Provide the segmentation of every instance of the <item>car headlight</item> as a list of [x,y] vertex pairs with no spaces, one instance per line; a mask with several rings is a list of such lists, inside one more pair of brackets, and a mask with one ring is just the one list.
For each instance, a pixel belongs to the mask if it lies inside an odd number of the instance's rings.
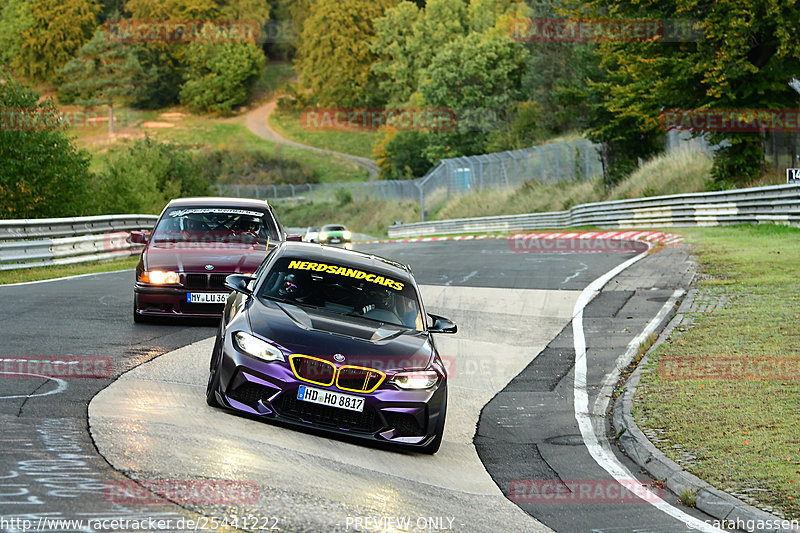
[[320,232],[318,235],[318,240],[326,240],[328,236],[327,232]]
[[164,271],[155,270],[153,271],[144,271],[140,277],[140,281],[144,283],[159,284],[176,284],[180,283],[180,277],[178,273],[171,271],[164,272]]
[[350,231],[344,231],[342,234],[343,238],[348,240],[351,239],[352,234],[351,233]]
[[268,362],[277,361],[285,362],[285,359],[281,351],[275,346],[265,341],[245,332],[239,331],[233,335],[234,342],[238,349],[254,357]]
[[403,389],[427,389],[432,387],[438,382],[439,376],[434,370],[421,370],[417,371],[407,371],[396,373],[390,382]]

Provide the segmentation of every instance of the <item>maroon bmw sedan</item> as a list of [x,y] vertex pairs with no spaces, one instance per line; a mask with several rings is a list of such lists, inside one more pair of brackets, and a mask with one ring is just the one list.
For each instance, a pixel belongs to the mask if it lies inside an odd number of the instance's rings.
[[226,277],[231,274],[254,274],[271,248],[288,237],[270,205],[265,201],[234,198],[185,198],[171,201],[162,212],[152,232],[132,232],[132,241],[146,244],[136,270],[133,317],[136,323],[159,317],[198,317],[215,318],[220,317],[230,290],[224,287]]

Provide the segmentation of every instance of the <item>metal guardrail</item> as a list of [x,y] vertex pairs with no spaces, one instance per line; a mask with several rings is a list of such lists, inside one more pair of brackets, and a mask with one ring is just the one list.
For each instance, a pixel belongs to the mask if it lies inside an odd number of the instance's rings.
[[709,226],[739,224],[775,223],[800,226],[800,185],[781,185],[745,189],[664,196],[578,205],[566,211],[503,216],[468,218],[394,225],[388,228],[389,237],[397,238],[456,233],[535,230],[540,229],[559,229],[586,226],[593,226],[606,229],[621,228],[632,229],[654,227]]
[[154,215],[109,215],[103,216],[63,218],[0,220],[0,270],[7,270],[84,262],[134,255],[141,250],[142,246],[130,242],[130,230],[150,229],[158,217]]

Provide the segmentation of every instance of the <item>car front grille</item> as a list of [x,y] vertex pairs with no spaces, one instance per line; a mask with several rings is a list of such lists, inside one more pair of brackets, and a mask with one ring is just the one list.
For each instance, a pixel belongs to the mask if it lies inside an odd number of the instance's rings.
[[386,376],[383,372],[373,369],[348,365],[339,367],[328,361],[315,357],[299,354],[292,354],[290,358],[291,367],[296,377],[301,380],[318,385],[325,386],[335,385],[339,389],[350,392],[371,393],[382,383]]
[[298,400],[296,396],[297,390],[285,392],[274,402],[274,406],[280,414],[316,424],[331,427],[371,433],[378,430],[381,425],[374,409],[366,405],[361,413],[333,407],[320,405]]
[[226,289],[224,284],[228,274],[211,274],[209,280],[209,285],[211,289]]
[[290,358],[291,367],[296,377],[304,381],[323,386],[329,386],[333,384],[336,368],[334,364],[324,360],[308,356],[298,354],[294,354]]
[[361,367],[349,366],[343,366],[338,369],[336,384],[337,388],[348,391],[357,392],[364,392],[366,393],[374,391],[381,383],[386,375],[376,370]]
[[204,289],[208,288],[208,274],[185,274],[184,282],[184,286],[191,289]]

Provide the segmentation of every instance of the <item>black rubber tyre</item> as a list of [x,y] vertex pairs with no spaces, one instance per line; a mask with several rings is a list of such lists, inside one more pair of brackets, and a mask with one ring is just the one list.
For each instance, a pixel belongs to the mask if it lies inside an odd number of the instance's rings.
[[206,397],[207,404],[212,407],[223,407],[218,401],[216,397],[216,393],[219,387],[219,374],[218,367],[214,367],[210,372],[207,386]]
[[133,313],[133,319],[135,323],[145,323],[147,320],[141,315],[136,312],[136,307],[134,302]]

